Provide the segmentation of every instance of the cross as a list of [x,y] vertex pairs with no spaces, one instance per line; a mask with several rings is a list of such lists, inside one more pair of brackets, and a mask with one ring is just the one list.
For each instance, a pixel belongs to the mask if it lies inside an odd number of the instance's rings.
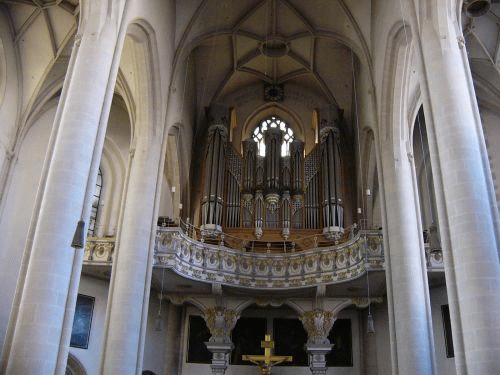
[[271,367],[279,364],[286,361],[291,362],[294,358],[291,356],[276,356],[272,355],[272,349],[274,349],[274,341],[271,340],[271,335],[267,334],[265,336],[265,341],[261,341],[261,347],[265,349],[264,355],[243,355],[242,358],[245,361],[249,361],[257,365],[261,370],[262,375],[271,375]]

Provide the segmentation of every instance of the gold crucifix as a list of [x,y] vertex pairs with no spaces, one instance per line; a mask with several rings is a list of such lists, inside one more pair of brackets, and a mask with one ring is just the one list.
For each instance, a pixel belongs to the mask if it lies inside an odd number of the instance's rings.
[[245,361],[249,361],[255,364],[260,368],[262,375],[271,375],[271,367],[279,364],[286,361],[291,362],[294,358],[291,356],[274,356],[272,353],[272,349],[274,349],[274,341],[271,340],[271,335],[267,334],[265,336],[265,341],[261,341],[261,347],[265,349],[264,355],[243,355],[242,358]]

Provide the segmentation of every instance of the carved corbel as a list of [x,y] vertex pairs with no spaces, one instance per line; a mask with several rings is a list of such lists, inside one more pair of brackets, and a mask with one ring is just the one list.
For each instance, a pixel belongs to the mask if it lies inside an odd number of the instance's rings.
[[236,324],[236,323],[239,318],[239,314],[232,310],[217,306],[217,307],[210,308],[205,310],[204,314],[204,318],[208,328],[209,328],[211,334],[210,343],[231,343],[231,333]]
[[305,312],[300,318],[303,325],[308,334],[308,344],[330,344],[328,337],[330,331],[337,317],[332,312],[319,309],[314,310]]

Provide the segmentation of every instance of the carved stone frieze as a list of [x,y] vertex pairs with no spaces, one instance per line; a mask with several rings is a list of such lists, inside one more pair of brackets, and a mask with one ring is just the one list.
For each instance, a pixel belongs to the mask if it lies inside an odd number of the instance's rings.
[[107,263],[112,264],[115,245],[115,238],[93,238],[91,237],[87,239],[85,247],[83,260],[85,264]]

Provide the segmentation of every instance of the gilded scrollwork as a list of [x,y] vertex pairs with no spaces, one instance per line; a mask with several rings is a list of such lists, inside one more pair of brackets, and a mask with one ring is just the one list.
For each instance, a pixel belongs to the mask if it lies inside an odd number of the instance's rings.
[[231,343],[231,333],[236,324],[237,320],[239,319],[239,315],[233,310],[227,309],[223,307],[216,307],[212,308],[209,308],[204,311],[204,318],[208,328],[209,328],[211,335],[210,342],[227,343]]
[[305,312],[300,318],[305,330],[308,334],[308,344],[329,344],[328,335],[336,319],[334,312],[316,309],[314,310]]

